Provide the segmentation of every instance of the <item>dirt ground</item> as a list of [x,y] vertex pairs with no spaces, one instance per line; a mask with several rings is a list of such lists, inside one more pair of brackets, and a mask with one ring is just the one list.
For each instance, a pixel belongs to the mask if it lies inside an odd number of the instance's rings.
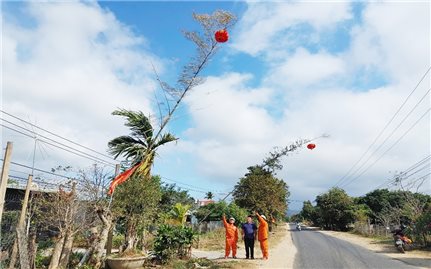
[[390,257],[404,262],[408,264],[422,268],[431,268],[431,251],[418,251],[420,250],[407,251],[405,254],[398,252],[394,246],[390,244],[382,244],[381,241],[371,238],[364,237],[359,235],[344,232],[326,231],[319,231],[325,234],[347,241],[351,243],[359,245],[370,250]]
[[[297,250],[293,244],[290,232],[288,230],[288,223],[281,228],[281,232],[272,236],[283,237],[281,238],[272,239],[270,234],[269,243],[270,248],[268,260],[262,260],[262,253],[261,253],[258,241],[256,241],[255,248],[255,260],[245,260],[245,249],[242,241],[239,242],[239,247],[237,252],[238,264],[233,265],[233,267],[238,269],[243,268],[293,268],[294,258]],[[224,251],[206,251],[194,249],[192,252],[194,257],[206,258],[220,262],[228,261],[232,261],[232,259],[224,260]],[[275,245],[270,243],[276,241]]]

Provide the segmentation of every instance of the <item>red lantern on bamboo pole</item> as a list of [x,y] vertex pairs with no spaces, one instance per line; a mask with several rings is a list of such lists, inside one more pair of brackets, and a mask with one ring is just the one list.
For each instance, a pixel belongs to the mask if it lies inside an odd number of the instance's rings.
[[311,143],[307,145],[307,148],[311,150],[312,150],[317,146],[315,144]]
[[224,43],[224,42],[228,41],[229,36],[227,30],[223,29],[221,30],[219,30],[215,32],[215,40],[220,43]]

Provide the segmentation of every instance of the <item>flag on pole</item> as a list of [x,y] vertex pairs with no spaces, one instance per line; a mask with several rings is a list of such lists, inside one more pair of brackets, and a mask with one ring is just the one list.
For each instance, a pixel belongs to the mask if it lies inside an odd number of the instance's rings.
[[140,165],[142,163],[138,163],[138,164],[131,168],[127,170],[120,174],[116,177],[114,179],[111,183],[109,188],[108,195],[112,195],[112,194],[117,186],[118,185],[122,183],[128,179]]

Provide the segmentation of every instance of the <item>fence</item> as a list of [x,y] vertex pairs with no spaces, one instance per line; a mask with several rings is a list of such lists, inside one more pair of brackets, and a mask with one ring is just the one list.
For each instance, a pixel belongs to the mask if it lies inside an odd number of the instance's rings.
[[199,224],[194,224],[193,227],[194,230],[200,233],[206,233],[212,231],[216,230],[215,229],[223,227],[223,223],[220,221],[209,221],[207,222],[205,221]]
[[373,236],[386,237],[390,238],[391,236],[390,230],[391,231],[390,227],[386,227],[381,225],[370,224],[363,222],[355,222],[354,224],[353,231],[360,234],[367,236]]

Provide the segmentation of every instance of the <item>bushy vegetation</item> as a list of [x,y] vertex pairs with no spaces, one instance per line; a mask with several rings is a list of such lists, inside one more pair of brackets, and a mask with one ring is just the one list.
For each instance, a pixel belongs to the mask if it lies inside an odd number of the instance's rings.
[[212,203],[201,207],[196,210],[195,215],[199,221],[205,220],[208,221],[220,221],[224,213],[228,217],[232,217],[236,219],[236,224],[237,224],[245,220],[250,213],[245,209],[240,207],[235,203],[233,202],[229,204],[223,201],[216,203]]
[[[392,191],[385,189],[380,189],[372,191],[360,197],[349,197],[344,190],[337,188],[333,188],[327,192],[316,197],[314,207],[310,201],[305,201],[301,212],[292,218],[297,221],[308,221],[312,224],[326,229],[339,230],[344,231],[362,224],[369,225],[383,226],[386,231],[393,229],[401,224],[408,226],[407,233],[418,244],[424,246],[430,246],[431,242],[431,196],[423,194],[400,190]],[[371,229],[367,229],[367,233],[371,233]]]
[[196,234],[191,227],[184,226],[168,225],[162,225],[158,228],[154,243],[154,252],[159,259],[161,261],[165,263],[175,257],[180,258],[189,258],[191,254],[191,248],[194,240],[196,236]]

